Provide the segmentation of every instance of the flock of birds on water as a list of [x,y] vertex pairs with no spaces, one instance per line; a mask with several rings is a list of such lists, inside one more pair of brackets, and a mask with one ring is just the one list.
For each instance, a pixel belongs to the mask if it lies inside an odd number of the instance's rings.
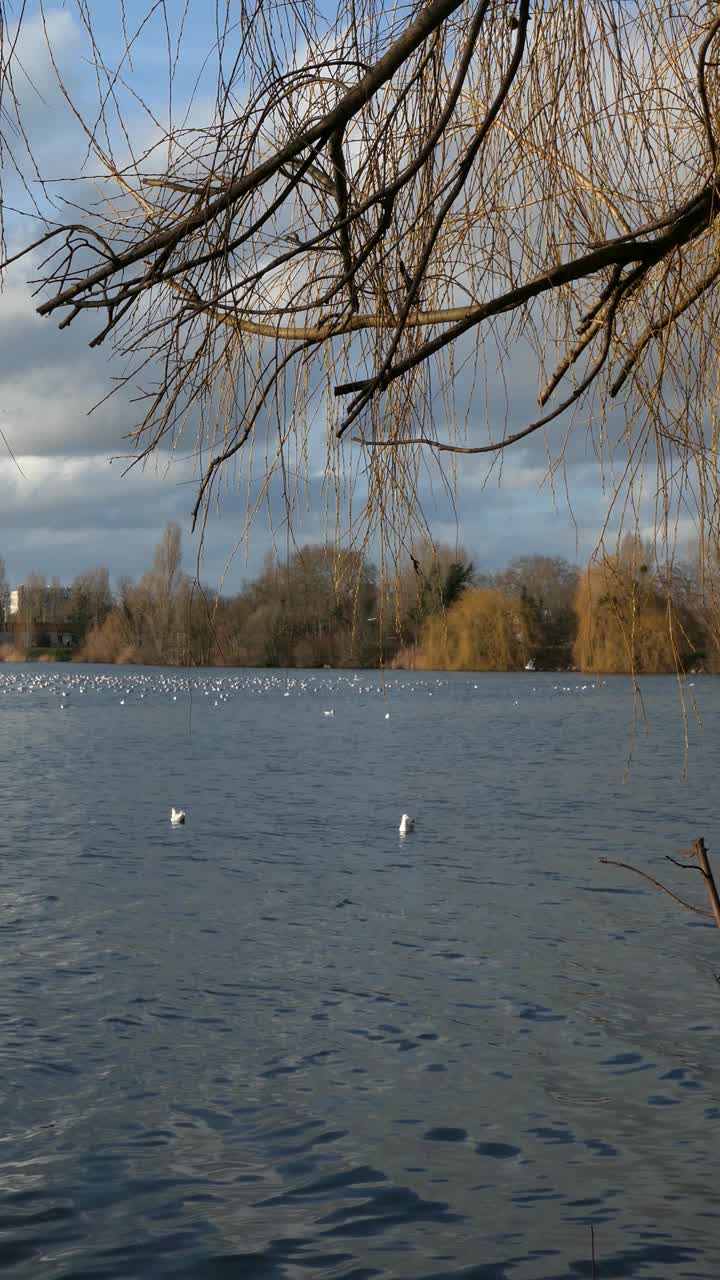
[[[140,703],[156,704],[181,701],[184,706],[194,695],[212,700],[212,707],[220,707],[239,695],[272,695],[327,698],[343,691],[386,699],[393,691],[429,696],[451,683],[446,677],[424,677],[419,674],[369,678],[367,673],[346,674],[335,671],[330,675],[314,672],[292,673],[270,669],[262,672],[236,671],[231,674],[191,674],[173,670],[138,670],[127,668],[110,672],[84,667],[58,671],[39,666],[34,670],[0,670],[0,696],[43,695],[58,698],[58,710],[66,710],[79,698],[100,695],[122,707]],[[590,693],[603,687],[607,682],[586,680],[571,684],[552,684],[552,691],[557,694]],[[414,831],[415,819],[403,812],[398,830],[403,837]],[[171,807],[170,822],[173,827],[184,826],[187,816],[185,810]],[[470,677],[464,683],[475,692],[481,685]],[[335,707],[322,710],[323,717],[335,717]],[[538,685],[529,685],[532,694],[539,691]],[[390,711],[384,711],[384,720],[390,720]]]

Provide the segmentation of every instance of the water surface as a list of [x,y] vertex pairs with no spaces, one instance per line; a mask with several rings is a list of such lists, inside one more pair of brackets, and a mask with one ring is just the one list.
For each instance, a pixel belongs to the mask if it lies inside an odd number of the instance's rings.
[[[717,766],[720,682],[698,677],[693,684],[703,728],[690,718],[688,776],[683,778],[683,728],[677,683],[658,677],[643,685],[647,722],[633,738],[631,684],[564,675],[472,676],[315,672],[198,672],[8,665],[0,670],[0,935],[4,952],[0,987],[0,1267],[17,1278],[174,1277],[251,1280],[409,1278],[420,1280],[549,1280],[591,1274],[590,1225],[594,1227],[599,1277],[717,1277],[718,1200],[720,935],[601,856],[634,862],[704,906],[700,879],[664,861],[700,833],[719,851]],[[170,805],[187,809],[187,825],[170,828]],[[410,837],[396,831],[403,810],[417,819]]]

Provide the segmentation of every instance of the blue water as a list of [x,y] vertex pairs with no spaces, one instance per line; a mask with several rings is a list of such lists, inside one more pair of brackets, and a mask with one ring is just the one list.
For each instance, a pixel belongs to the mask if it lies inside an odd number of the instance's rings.
[[[405,1278],[416,1280],[544,1280],[591,1275],[591,1223],[599,1277],[718,1277],[720,1104],[720,933],[601,856],[635,863],[704,907],[701,877],[664,861],[700,833],[720,853],[717,776],[720,682],[698,677],[692,689],[703,725],[690,712],[687,778],[683,777],[683,723],[677,683],[657,677],[642,686],[647,722],[635,726],[630,681],[544,675],[469,676],[316,672],[162,672],[153,669],[0,667],[0,1103],[0,1267],[11,1276],[46,1280],[149,1277],[257,1280]],[[186,826],[170,828],[170,805],[187,809]],[[417,819],[410,837],[396,831],[403,810]]]

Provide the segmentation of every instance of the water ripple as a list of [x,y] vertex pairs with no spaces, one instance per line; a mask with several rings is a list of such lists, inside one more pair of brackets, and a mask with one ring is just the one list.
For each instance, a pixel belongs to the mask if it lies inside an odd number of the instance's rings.
[[[3,767],[3,818],[0,830],[0,936],[4,944],[0,1021],[0,1267],[18,1280],[174,1279],[341,1280],[557,1280],[591,1275],[590,1226],[594,1229],[599,1276],[714,1279],[720,1214],[713,1194],[718,1107],[716,943],[714,931],[677,915],[671,903],[597,861],[603,855],[651,868],[700,830],[714,830],[715,766],[692,724],[689,781],[681,780],[681,738],[673,681],[656,680],[645,689],[649,734],[635,743],[631,785],[623,783],[630,723],[627,681],[583,689],[570,677],[446,677],[429,673],[199,672],[10,666],[0,669],[0,757]],[[697,680],[707,724],[720,714],[720,685]],[[417,817],[413,836],[400,842],[396,826],[404,808]],[[182,804],[188,824],[171,830],[168,810]]]

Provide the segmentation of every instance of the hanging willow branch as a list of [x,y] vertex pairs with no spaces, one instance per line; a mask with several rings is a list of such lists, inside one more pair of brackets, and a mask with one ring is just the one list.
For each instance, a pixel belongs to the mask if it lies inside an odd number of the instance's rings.
[[[633,475],[643,448],[660,455],[672,439],[676,465],[661,470],[658,489],[669,503],[672,475],[697,484],[701,514],[714,524],[718,483],[712,459],[718,436],[716,334],[720,327],[719,18],[711,5],[663,0],[625,6],[602,0],[418,0],[401,9],[385,0],[341,0],[335,17],[303,0],[259,0],[236,15],[218,5],[218,34],[205,65],[216,72],[216,102],[200,126],[176,126],[177,114],[147,106],[155,141],[143,148],[132,135],[127,104],[144,105],[134,56],[167,8],[153,3],[117,48],[103,35],[100,0],[75,0],[97,86],[97,108],[83,116],[79,94],[63,81],[44,0],[38,0],[57,81],[102,178],[101,203],[75,209],[69,225],[54,223],[5,264],[31,256],[41,314],[68,328],[84,312],[100,316],[93,344],[113,343],[146,402],[133,438],[138,456],[175,443],[185,428],[194,434],[202,512],[226,466],[260,443],[266,480],[294,437],[300,457],[320,422],[333,467],[339,460],[337,440],[356,441],[367,451],[367,501],[387,527],[405,527],[423,453],[497,453],[561,422],[564,436],[574,414],[598,422],[619,402]],[[473,385],[457,373],[465,361],[505,365],[510,389],[515,358],[526,368],[535,357],[540,413],[502,430],[474,417],[467,437],[457,431]],[[13,120],[13,166],[24,182],[33,167],[20,156],[22,108],[12,90],[24,9],[11,22],[0,1],[2,120]],[[169,35],[168,103],[182,99],[185,17]],[[205,0],[187,0],[185,10],[201,22]]]

